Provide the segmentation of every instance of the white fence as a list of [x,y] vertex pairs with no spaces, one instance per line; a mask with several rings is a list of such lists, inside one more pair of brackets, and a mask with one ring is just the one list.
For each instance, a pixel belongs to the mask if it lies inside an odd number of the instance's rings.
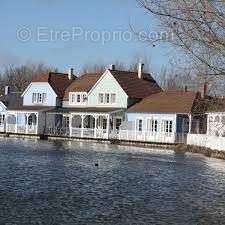
[[65,136],[69,137],[86,138],[93,138],[104,139],[108,139],[108,134],[106,129],[100,129],[80,128],[65,128],[49,127],[47,130],[46,134],[56,136]]
[[112,130],[108,133],[106,129],[102,129],[78,128],[61,128],[52,127],[48,128],[46,133],[47,135],[60,136],[74,137],[81,138],[86,138],[107,139],[116,139],[120,140],[137,141],[161,143],[186,143],[186,139],[187,135],[186,134],[178,133],[165,133],[167,132],[162,133],[158,132],[159,133],[145,132],[141,132],[133,130],[124,130],[114,131]]
[[225,151],[225,137],[210,136],[205,134],[188,134],[187,140],[187,144],[197,146],[209,148],[215,150]]
[[149,132],[141,131],[141,132],[133,130],[120,130],[119,133],[118,138],[121,140],[141,141],[147,142],[164,143],[186,143],[186,134],[173,133],[169,133],[163,132],[164,133],[158,132]]
[[18,125],[14,124],[7,124],[6,128],[6,132],[11,133],[27,134],[37,134],[37,125],[22,125],[16,124]]

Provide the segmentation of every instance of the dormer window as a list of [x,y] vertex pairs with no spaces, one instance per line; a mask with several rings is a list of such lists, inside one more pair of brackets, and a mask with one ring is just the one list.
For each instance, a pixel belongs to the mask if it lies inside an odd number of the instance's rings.
[[77,103],[80,103],[81,101],[81,95],[79,94],[77,94]]
[[105,95],[105,103],[108,104],[110,103],[110,94],[108,93],[106,94]]
[[71,105],[83,105],[87,103],[87,93],[83,92],[85,93],[81,92],[76,92],[78,93],[70,93],[69,102]]
[[43,104],[47,102],[47,94],[45,93],[33,93],[32,98],[32,103],[35,104]]

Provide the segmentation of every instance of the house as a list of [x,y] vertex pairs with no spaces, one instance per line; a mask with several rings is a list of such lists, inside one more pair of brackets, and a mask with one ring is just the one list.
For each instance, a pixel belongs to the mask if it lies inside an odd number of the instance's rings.
[[221,137],[225,137],[225,99],[223,98],[213,98],[207,101],[207,109],[206,113],[207,117],[207,135],[210,136]]
[[217,150],[222,151],[224,151],[225,147],[225,101],[223,97],[222,98],[218,98],[208,97],[208,98],[204,100],[203,104],[206,112],[207,121],[206,126],[207,124],[207,129],[206,133],[200,134],[194,134],[192,133],[188,134],[187,143],[189,145],[198,146]]
[[53,123],[49,123],[47,124],[49,134],[69,135],[74,137],[97,138],[105,138],[114,137],[117,135],[120,125],[125,119],[125,111],[132,105],[140,101],[144,98],[152,94],[160,92],[161,89],[151,75],[143,72],[143,64],[139,64],[137,72],[116,70],[115,66],[113,65],[102,74],[84,74],[72,82],[65,91],[63,102],[63,107],[60,109],[51,110],[47,113],[48,117],[47,121],[51,121],[55,114],[57,114],[59,118],[61,115],[61,122],[58,127],[52,127]]
[[76,78],[73,74],[72,69],[68,74],[56,73],[51,72],[44,74],[39,75],[34,77],[32,81],[25,90],[22,94],[18,95],[8,93],[8,94],[2,97],[1,102],[6,108],[7,112],[6,117],[6,123],[5,131],[8,133],[35,134],[40,134],[44,133],[46,125],[46,111],[62,106],[63,99],[64,93],[66,89]]
[[11,92],[9,86],[6,86],[5,89],[5,93],[0,98],[0,132],[2,133],[6,132],[6,119],[7,113],[10,108],[19,106],[22,102],[21,101],[21,93]]
[[204,127],[200,127],[202,123],[200,122],[204,120],[204,115],[202,115],[200,110],[197,111],[198,100],[200,99],[199,94],[191,92],[185,91],[167,91],[153,94],[134,105],[127,110],[127,121],[122,126],[119,135],[119,139],[151,142],[170,143],[180,142],[184,142],[186,137],[187,133],[192,132],[199,132],[204,130]]

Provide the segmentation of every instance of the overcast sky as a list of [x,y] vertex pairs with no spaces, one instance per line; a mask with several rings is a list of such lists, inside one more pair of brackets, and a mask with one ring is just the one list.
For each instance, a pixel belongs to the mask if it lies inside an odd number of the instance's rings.
[[153,39],[156,29],[156,23],[153,18],[146,14],[143,9],[139,8],[135,0],[91,0],[22,0],[18,1],[12,0],[1,0],[0,3],[0,67],[9,64],[20,64],[28,62],[44,62],[63,71],[72,66],[78,70],[80,70],[84,64],[102,62],[106,64],[110,64],[118,60],[128,64],[136,55],[145,58],[151,58],[152,68],[153,72],[159,71],[162,66],[166,64],[169,58],[169,51],[167,46],[159,46],[153,47],[142,41],[138,40],[131,30],[130,26],[134,27],[136,31],[148,31]]

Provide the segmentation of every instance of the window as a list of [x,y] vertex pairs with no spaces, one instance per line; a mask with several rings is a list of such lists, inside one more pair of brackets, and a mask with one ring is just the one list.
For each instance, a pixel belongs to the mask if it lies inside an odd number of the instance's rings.
[[70,95],[69,100],[70,104],[79,104],[77,105],[85,104],[87,101],[87,95],[86,93],[79,92],[75,93],[70,93],[69,97]]
[[70,121],[69,117],[65,116],[67,117],[63,117],[63,127],[68,128],[69,128]]
[[147,130],[151,132],[158,132],[158,121],[156,120],[148,119],[147,122]]
[[106,104],[110,103],[110,94],[106,93],[108,94],[105,94],[105,102]]
[[136,122],[136,130],[138,131],[142,131],[143,129],[143,120],[142,119],[138,119]]
[[46,103],[47,101],[47,94],[45,93],[43,93],[43,103]]
[[122,119],[120,118],[116,118],[116,127],[115,125],[116,130],[120,130],[119,129],[122,123]]
[[104,118],[103,121],[103,129],[106,130],[107,128],[107,119]]
[[111,94],[111,102],[112,104],[116,103],[116,94]]
[[77,103],[80,103],[81,102],[81,98],[80,94],[77,94]]
[[0,126],[4,125],[5,117],[5,115],[0,114]]
[[84,94],[83,93],[82,98],[83,103],[87,102],[87,96],[88,95]]
[[171,121],[163,121],[164,125],[163,129],[164,127],[164,132],[168,133],[172,133],[173,129],[173,122]]
[[33,93],[32,98],[32,103],[38,104],[42,104],[47,102],[47,94],[45,93]]
[[33,103],[37,103],[37,93],[33,93],[32,97],[32,101]]
[[71,94],[71,98],[69,99],[71,99],[71,103],[75,103],[76,97],[76,95],[75,94]]
[[100,93],[99,96],[99,103],[102,104],[104,103],[104,94]]
[[43,101],[43,95],[40,93],[38,93],[38,103],[42,103]]

